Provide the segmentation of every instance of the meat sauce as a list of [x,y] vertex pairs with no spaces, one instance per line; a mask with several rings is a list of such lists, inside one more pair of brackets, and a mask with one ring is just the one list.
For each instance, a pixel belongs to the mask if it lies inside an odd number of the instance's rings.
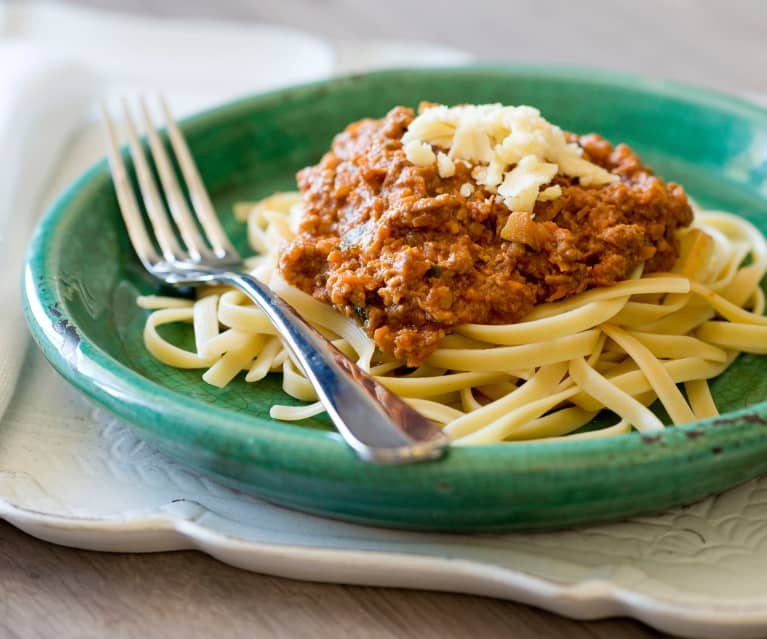
[[[551,183],[562,186],[561,197],[536,203],[533,214],[511,211],[495,195],[476,185],[466,164],[457,161],[453,177],[441,178],[436,166],[418,167],[407,160],[400,140],[416,114],[410,109],[397,106],[381,120],[367,119],[349,125],[318,164],[301,170],[297,176],[305,210],[297,237],[281,252],[279,269],[288,282],[361,322],[380,349],[414,367],[423,362],[452,328],[463,323],[497,324],[519,322],[538,303],[560,300],[593,287],[609,286],[626,278],[643,262],[645,273],[669,270],[679,255],[675,231],[691,223],[693,215],[682,187],[656,177],[627,145],[614,146],[598,135],[567,136],[584,148],[584,157],[621,178],[607,185],[586,187],[560,174]],[[513,214],[514,242],[501,239],[499,233]],[[469,194],[460,188],[467,182],[477,187]]]

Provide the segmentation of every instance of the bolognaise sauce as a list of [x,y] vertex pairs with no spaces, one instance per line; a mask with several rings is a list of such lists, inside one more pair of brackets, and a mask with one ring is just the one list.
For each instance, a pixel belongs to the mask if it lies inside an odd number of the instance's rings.
[[[614,147],[599,135],[567,136],[583,148],[585,158],[619,176],[620,180],[603,186],[584,186],[560,174],[552,181],[563,189],[557,199],[536,202],[533,214],[511,211],[496,196],[481,187],[460,189],[466,183],[474,184],[469,165],[456,161],[454,176],[441,178],[436,166],[418,167],[407,161],[401,139],[414,116],[412,109],[396,107],[380,120],[366,119],[352,124],[335,138],[331,149],[318,164],[298,172],[298,183],[303,196],[304,214],[297,237],[281,252],[279,267],[285,280],[362,323],[379,348],[412,366],[422,363],[454,326],[464,323],[513,323],[523,318],[538,303],[558,300],[597,286],[608,286],[627,278],[641,262],[645,272],[669,270],[678,256],[677,229],[692,222],[692,212],[682,187],[659,179],[625,144]],[[499,232],[513,215],[513,241],[501,239]]]

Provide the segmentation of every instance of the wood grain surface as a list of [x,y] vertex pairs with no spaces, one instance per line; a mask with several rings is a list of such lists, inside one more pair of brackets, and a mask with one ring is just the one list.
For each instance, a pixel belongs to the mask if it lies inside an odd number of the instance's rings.
[[64,548],[31,538],[0,521],[0,637],[7,639],[64,639],[141,638],[188,639],[250,637],[257,638],[344,639],[457,637],[530,639],[544,637],[566,637],[570,639],[646,638],[660,635],[634,621],[620,619],[584,623],[561,618],[530,607],[489,598],[429,592],[319,584],[271,577],[237,570],[197,552],[188,551],[147,555],[98,553]]
[[[243,572],[194,551],[146,555],[106,554],[69,549],[40,542],[0,522],[0,637],[76,639],[138,637],[188,638],[217,637],[377,638],[396,637],[501,637],[633,638],[662,636],[638,622],[622,619],[579,623],[520,604],[485,598],[439,593],[307,583]],[[553,62],[616,68],[735,91],[767,93],[767,4],[762,0],[578,0],[473,0],[467,4],[440,0],[146,0],[81,0],[79,4],[142,13],[276,22],[307,29],[330,38],[400,38],[424,40],[465,49],[482,58]]]
[[463,3],[456,0],[162,0],[78,0],[78,4],[150,14],[262,21],[286,24],[331,38],[394,38],[427,41],[466,50],[483,59],[546,62],[594,66],[641,73],[656,78],[670,79],[734,91],[767,93],[767,5],[766,0],[472,0]]

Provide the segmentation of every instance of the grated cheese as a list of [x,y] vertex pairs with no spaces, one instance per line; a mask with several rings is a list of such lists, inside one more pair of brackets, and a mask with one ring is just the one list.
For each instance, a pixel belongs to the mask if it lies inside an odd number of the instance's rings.
[[432,149],[429,144],[416,140],[412,140],[404,144],[404,149],[407,159],[416,166],[429,166],[435,163],[436,157]]
[[[440,177],[454,176],[456,161],[464,161],[473,166],[471,176],[477,183],[498,196],[511,211],[532,213],[536,202],[557,199],[563,192],[559,185],[547,186],[558,173],[578,179],[581,185],[604,185],[618,180],[617,176],[582,157],[582,149],[576,143],[568,143],[561,129],[545,120],[537,109],[527,106],[503,106],[499,104],[448,106],[441,105],[429,108],[413,120],[403,138],[407,159],[418,166],[429,166],[437,162]],[[500,236],[509,235],[505,227]],[[435,156],[434,147],[439,150]]]
[[544,162],[536,155],[527,155],[520,159],[514,168],[505,175],[503,182],[498,189],[498,194],[503,198],[506,205],[512,211],[532,212],[541,186],[549,183],[558,172],[558,168],[556,164]]
[[441,178],[447,178],[452,177],[455,173],[455,165],[452,159],[449,158],[445,153],[440,151],[437,155],[437,160],[438,172]]

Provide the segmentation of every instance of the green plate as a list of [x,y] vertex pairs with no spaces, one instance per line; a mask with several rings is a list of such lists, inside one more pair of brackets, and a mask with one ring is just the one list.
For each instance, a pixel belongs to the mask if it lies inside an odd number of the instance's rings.
[[[36,340],[55,368],[77,388],[134,426],[150,444],[194,468],[231,485],[286,506],[360,522],[417,529],[495,531],[563,527],[648,513],[703,498],[767,471],[767,359],[745,354],[711,386],[722,417],[647,436],[634,433],[603,440],[553,443],[503,444],[454,449],[441,461],[399,467],[375,466],[358,461],[323,417],[296,424],[274,422],[267,417],[271,402],[289,402],[276,378],[251,386],[240,380],[220,391],[201,382],[200,371],[177,371],[155,362],[144,349],[141,335],[145,314],[135,306],[135,296],[159,290],[134,257],[122,224],[106,163],[101,162],[88,171],[58,200],[39,225],[29,250],[24,285],[27,317]],[[451,69],[390,71],[337,79],[245,99],[188,119],[182,125],[211,194],[240,250],[246,252],[245,229],[232,219],[231,204],[294,187],[294,171],[319,159],[335,134],[351,121],[366,116],[380,116],[396,104],[417,105],[418,101],[535,104],[549,120],[575,132],[597,131],[613,141],[626,141],[663,177],[681,182],[702,205],[737,212],[767,231],[767,112],[725,96],[691,88],[593,71],[540,67],[482,66]]]

